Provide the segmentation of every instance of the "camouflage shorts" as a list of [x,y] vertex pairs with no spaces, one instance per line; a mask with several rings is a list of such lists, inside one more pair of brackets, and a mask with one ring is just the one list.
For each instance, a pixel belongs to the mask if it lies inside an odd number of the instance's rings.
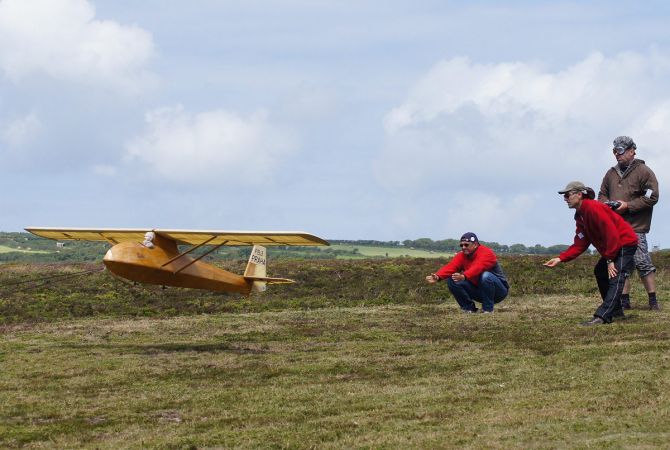
[[651,258],[648,251],[648,246],[645,233],[636,233],[639,239],[639,243],[634,258],[635,265],[641,278],[646,276],[656,271],[656,269],[652,262]]

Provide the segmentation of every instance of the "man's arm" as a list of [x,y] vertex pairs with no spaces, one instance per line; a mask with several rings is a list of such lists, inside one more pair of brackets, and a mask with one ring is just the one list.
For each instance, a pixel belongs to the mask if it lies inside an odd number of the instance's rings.
[[463,268],[463,260],[464,256],[462,252],[458,252],[455,256],[450,262],[439,269],[435,274],[438,278],[436,281],[444,279],[459,271]]
[[573,243],[570,247],[563,252],[560,253],[558,257],[561,262],[566,262],[572,260],[576,258],[584,252],[590,246],[590,241],[586,238],[583,227],[578,223]]
[[610,200],[609,197],[609,186],[608,177],[612,169],[609,169],[603,178],[598,195],[598,201],[600,202],[604,202]]
[[641,180],[639,191],[642,195],[627,202],[628,211],[633,214],[645,209],[652,208],[658,201],[658,183],[655,175],[653,171],[645,166],[643,166],[647,169],[645,175]]

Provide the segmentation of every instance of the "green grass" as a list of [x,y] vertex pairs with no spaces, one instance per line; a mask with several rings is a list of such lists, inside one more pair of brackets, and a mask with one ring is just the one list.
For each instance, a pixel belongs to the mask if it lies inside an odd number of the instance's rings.
[[[365,246],[361,245],[337,244],[333,244],[329,247],[335,250],[342,250],[350,252],[357,248],[360,259],[375,257],[385,257],[394,258],[407,256],[408,257],[428,258],[449,257],[453,256],[453,253],[422,250],[405,247]],[[357,257],[345,255],[337,257],[341,259],[351,259]]]
[[442,305],[408,305],[269,312],[155,319],[73,320],[39,325],[4,328],[0,349],[0,443],[1,447],[111,448],[144,446],[155,448],[221,447],[230,448],[431,448],[435,447],[494,448],[634,448],[661,448],[670,441],[670,345],[667,314],[635,310],[629,320],[594,329],[577,326],[595,308],[594,298],[513,298],[492,316],[460,314],[452,301]]

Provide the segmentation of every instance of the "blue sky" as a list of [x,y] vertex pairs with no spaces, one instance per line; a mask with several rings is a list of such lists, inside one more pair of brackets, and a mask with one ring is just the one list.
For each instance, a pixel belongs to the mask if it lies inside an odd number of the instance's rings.
[[670,6],[663,2],[335,1],[224,1],[0,0],[0,208],[0,231],[17,231],[26,226],[191,228],[200,229],[304,230],[329,239],[453,239],[469,229],[488,241],[548,245],[572,242],[573,216],[555,191],[575,179],[597,188],[607,168],[614,164],[610,143],[616,135],[631,135],[638,144],[638,155],[658,174],[662,198],[655,209],[650,244],[669,248],[670,211],[662,195],[670,167],[670,32]]

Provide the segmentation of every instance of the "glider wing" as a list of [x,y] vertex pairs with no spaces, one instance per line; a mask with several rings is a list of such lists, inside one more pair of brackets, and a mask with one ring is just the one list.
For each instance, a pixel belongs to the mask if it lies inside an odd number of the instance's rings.
[[145,233],[150,231],[167,238],[175,241],[179,244],[188,244],[193,245],[204,244],[211,245],[244,246],[258,245],[269,246],[313,246],[330,245],[327,241],[311,234],[300,231],[236,231],[214,230],[184,230],[162,229],[122,229],[102,228],[98,229],[78,228],[63,228],[29,227],[25,230],[38,236],[58,240],[76,240],[105,241],[115,244],[128,241],[143,242]]

